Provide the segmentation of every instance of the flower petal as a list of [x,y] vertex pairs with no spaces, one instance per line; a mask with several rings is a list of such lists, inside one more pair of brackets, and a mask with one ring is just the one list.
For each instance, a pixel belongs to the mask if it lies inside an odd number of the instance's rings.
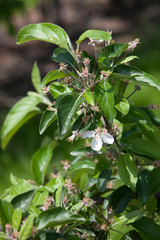
[[88,137],[89,138],[94,137],[95,133],[95,131],[86,131],[82,133],[82,138],[84,138],[84,139]]
[[92,141],[91,148],[95,151],[99,151],[102,147],[102,143],[103,145],[102,139],[100,135],[96,135],[93,139]]
[[106,134],[102,133],[101,135],[103,142],[109,144],[113,144],[114,140],[113,136],[108,133],[104,133]]

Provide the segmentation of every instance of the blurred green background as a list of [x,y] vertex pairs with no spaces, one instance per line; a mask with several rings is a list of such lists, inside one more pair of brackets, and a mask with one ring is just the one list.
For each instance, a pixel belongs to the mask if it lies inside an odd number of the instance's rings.
[[[99,29],[106,30],[108,29],[113,31],[113,39],[118,42],[127,42],[139,37],[141,42],[135,51],[134,54],[139,56],[140,60],[134,60],[134,65],[151,74],[160,81],[160,5],[158,0],[84,0],[0,0],[0,125],[1,127],[7,113],[14,103],[24,96],[28,90],[33,90],[31,83],[31,70],[35,59],[38,63],[42,77],[57,66],[50,58],[55,47],[50,44],[35,41],[18,46],[16,44],[16,36],[20,28],[27,24],[42,22],[49,22],[57,24],[65,29],[74,43],[80,34],[87,29]],[[28,178],[32,178],[30,165],[32,156],[45,139],[48,134],[51,138],[54,134],[55,126],[53,125],[44,135],[40,136],[38,132],[38,127],[40,116],[29,121],[23,128],[18,131],[5,150],[0,150],[0,193],[10,185],[9,177],[11,172],[18,177]],[[155,104],[160,103],[160,93],[155,90],[151,90],[146,87],[134,95],[131,99],[139,106],[147,106],[152,103]],[[57,147],[53,157],[53,162],[59,163],[62,160],[68,158],[69,151],[72,149],[73,145],[64,141],[62,150],[60,145]],[[154,140],[156,144],[160,145],[159,131]],[[90,51],[90,49],[85,41],[81,46]],[[160,113],[158,110],[153,110],[159,117]]]

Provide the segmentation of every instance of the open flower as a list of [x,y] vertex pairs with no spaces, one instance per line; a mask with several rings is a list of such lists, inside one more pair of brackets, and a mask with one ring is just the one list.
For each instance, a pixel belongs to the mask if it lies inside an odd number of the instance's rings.
[[113,144],[114,140],[113,136],[112,135],[108,133],[107,129],[103,128],[97,128],[97,129],[89,131],[84,131],[86,132],[82,133],[82,138],[93,138],[91,145],[91,148],[96,151],[98,151],[102,148],[103,142],[109,144]]

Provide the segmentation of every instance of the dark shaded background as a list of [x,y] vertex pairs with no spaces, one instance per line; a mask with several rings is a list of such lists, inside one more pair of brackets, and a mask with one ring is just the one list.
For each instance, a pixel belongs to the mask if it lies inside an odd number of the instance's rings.
[[[113,40],[120,42],[127,42],[137,37],[141,38],[141,43],[138,47],[135,53],[140,57],[140,60],[134,62],[138,67],[147,72],[160,79],[160,7],[159,0],[40,0],[0,0],[0,112],[0,125],[1,125],[10,107],[23,96],[25,96],[28,90],[33,90],[30,79],[31,70],[34,62],[36,60],[40,69],[42,77],[57,66],[50,58],[55,47],[54,45],[42,42],[35,41],[18,46],[16,43],[16,36],[19,30],[26,24],[42,22],[49,22],[57,24],[64,28],[74,43],[83,31],[90,29],[113,30]],[[0,186],[0,191],[9,184],[9,175],[11,171],[20,177],[31,177],[30,166],[31,155],[37,150],[45,136],[39,136],[38,129],[39,116],[26,124],[13,138],[5,151],[0,150],[0,182],[4,181]],[[144,90],[143,98],[136,98],[140,101],[146,101],[146,104],[155,103],[159,102],[159,96],[154,91],[148,94],[147,90]],[[91,50],[85,41],[82,45],[85,49]],[[64,154],[62,158],[68,156]]]

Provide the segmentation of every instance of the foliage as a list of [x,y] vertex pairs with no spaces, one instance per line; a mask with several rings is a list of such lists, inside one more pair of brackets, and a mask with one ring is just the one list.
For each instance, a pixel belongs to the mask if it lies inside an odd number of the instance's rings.
[[[53,139],[46,145],[41,147],[32,157],[32,169],[34,180],[27,181],[16,177],[12,174],[11,179],[12,186],[0,198],[0,219],[2,230],[0,234],[0,239],[63,239],[68,240],[91,239],[131,239],[158,240],[160,232],[159,217],[160,200],[159,196],[160,182],[159,178],[160,170],[159,162],[160,158],[160,149],[153,141],[155,129],[159,132],[160,121],[151,111],[159,105],[153,105],[136,107],[130,98],[135,92],[140,92],[142,85],[146,85],[150,88],[160,89],[158,81],[150,75],[131,65],[130,61],[138,57],[130,55],[138,43],[138,39],[128,43],[124,44],[114,42],[110,32],[91,30],[84,32],[77,41],[77,48],[75,52],[67,33],[59,26],[47,23],[27,25],[19,31],[17,40],[18,44],[33,40],[40,40],[59,45],[53,54],[52,59],[60,64],[60,68],[50,72],[41,80],[38,64],[34,64],[32,72],[32,82],[37,92],[29,92],[27,96],[14,105],[6,118],[1,131],[2,145],[4,149],[11,138],[25,122],[37,114],[42,114],[38,133],[43,134],[53,123],[57,122],[57,130]],[[48,170],[53,151],[56,146],[58,139],[65,139],[72,143],[77,140],[80,147],[73,150],[70,154],[70,160],[59,159],[64,168],[56,167],[48,176]],[[94,57],[90,56],[87,52],[81,50],[80,43],[87,38],[91,39],[89,45],[93,47]],[[127,97],[125,93],[130,82],[135,83],[135,89]],[[60,149],[63,151],[63,144]]]

